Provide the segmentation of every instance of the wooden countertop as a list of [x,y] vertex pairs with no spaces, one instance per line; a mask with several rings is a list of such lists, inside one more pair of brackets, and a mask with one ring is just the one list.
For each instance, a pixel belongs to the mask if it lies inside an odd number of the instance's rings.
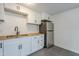
[[43,33],[31,33],[27,34],[21,34],[17,36],[16,35],[12,35],[4,36],[0,36],[0,40],[4,40],[16,38],[25,37],[26,35],[26,37],[30,36],[41,35]]

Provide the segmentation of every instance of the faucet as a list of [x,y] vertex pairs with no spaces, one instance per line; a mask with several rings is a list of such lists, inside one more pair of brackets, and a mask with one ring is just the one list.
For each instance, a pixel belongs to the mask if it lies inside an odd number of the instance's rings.
[[17,38],[19,34],[20,33],[18,27],[19,26],[15,26],[15,29],[14,29],[16,33]]

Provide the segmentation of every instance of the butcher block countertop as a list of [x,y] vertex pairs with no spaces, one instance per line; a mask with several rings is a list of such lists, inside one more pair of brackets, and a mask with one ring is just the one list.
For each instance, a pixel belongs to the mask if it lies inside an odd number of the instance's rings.
[[12,35],[4,36],[0,36],[0,40],[4,40],[17,38],[24,37],[32,36],[41,35],[43,33],[31,33],[27,34],[21,34],[17,36],[16,35]]

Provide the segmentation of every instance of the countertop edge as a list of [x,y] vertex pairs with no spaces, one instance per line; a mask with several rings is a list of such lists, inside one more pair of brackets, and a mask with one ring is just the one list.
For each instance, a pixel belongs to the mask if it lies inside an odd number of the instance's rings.
[[[18,35],[18,37],[16,35],[12,35],[4,36],[0,36],[0,41],[3,40],[14,39],[16,38],[27,37],[33,36],[42,35],[44,33],[31,33],[27,34],[22,34]],[[8,37],[9,37],[9,38],[8,39]]]

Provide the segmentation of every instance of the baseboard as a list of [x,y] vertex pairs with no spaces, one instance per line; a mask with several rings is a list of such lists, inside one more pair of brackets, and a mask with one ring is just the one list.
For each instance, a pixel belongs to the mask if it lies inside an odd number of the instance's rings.
[[50,48],[54,46],[55,45],[52,45],[48,47],[46,46],[42,47],[44,48]]
[[75,53],[79,54],[77,51],[75,51],[62,47],[57,45],[53,45],[63,49],[70,51],[74,53]]

